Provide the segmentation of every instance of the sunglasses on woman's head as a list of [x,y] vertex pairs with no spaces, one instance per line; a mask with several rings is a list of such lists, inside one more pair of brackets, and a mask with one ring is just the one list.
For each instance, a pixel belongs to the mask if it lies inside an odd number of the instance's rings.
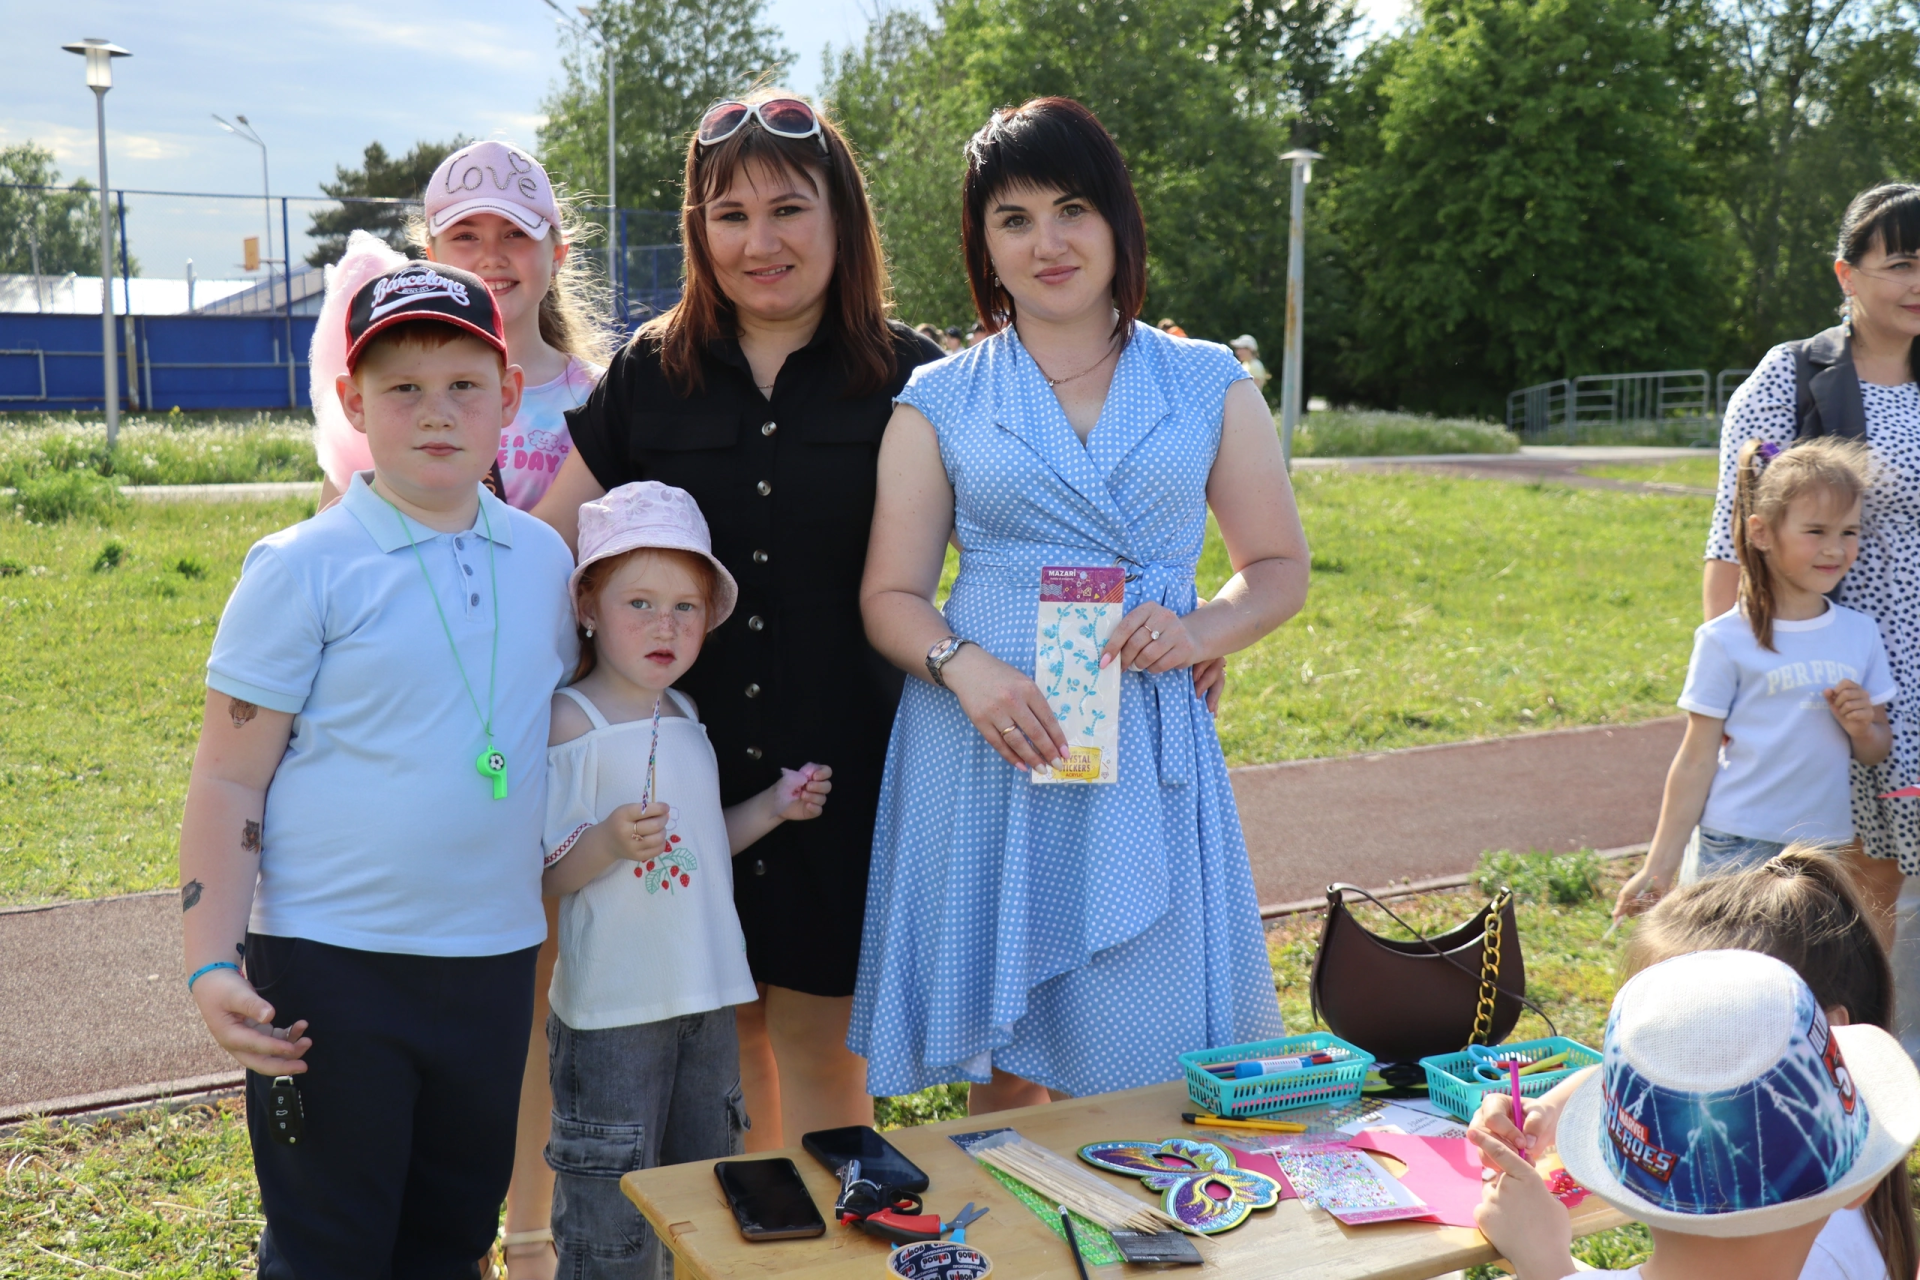
[[808,103],[795,98],[778,98],[751,105],[735,101],[725,101],[712,106],[702,118],[696,136],[702,146],[715,145],[733,136],[751,120],[757,121],[762,129],[778,137],[799,140],[811,137],[819,139],[823,153],[827,150],[820,119]]

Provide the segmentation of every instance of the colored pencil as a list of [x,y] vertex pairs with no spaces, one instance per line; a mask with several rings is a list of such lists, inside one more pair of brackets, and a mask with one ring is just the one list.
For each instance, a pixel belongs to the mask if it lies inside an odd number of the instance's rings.
[[1225,1118],[1206,1113],[1182,1113],[1182,1119],[1187,1123],[1204,1127],[1209,1126],[1275,1132],[1302,1133],[1307,1131],[1307,1125],[1296,1122],[1249,1117],[1244,1119]]

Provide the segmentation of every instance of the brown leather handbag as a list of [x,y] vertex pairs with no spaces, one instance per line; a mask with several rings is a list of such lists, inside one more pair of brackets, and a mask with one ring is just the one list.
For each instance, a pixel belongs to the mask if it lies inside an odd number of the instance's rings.
[[[1332,1033],[1374,1055],[1382,1063],[1413,1063],[1422,1057],[1457,1052],[1469,1043],[1498,1044],[1514,1029],[1523,1006],[1545,1015],[1525,994],[1525,972],[1511,890],[1505,887],[1469,921],[1432,939],[1406,923],[1364,889],[1336,883],[1327,889],[1328,904],[1310,983],[1313,1013]],[[1367,899],[1414,936],[1414,941],[1383,938],[1358,923],[1345,905],[1347,892]]]

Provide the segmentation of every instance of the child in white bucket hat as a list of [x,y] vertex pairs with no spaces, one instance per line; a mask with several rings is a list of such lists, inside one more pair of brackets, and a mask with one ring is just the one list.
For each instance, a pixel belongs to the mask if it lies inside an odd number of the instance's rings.
[[552,1228],[562,1275],[584,1277],[651,1277],[660,1244],[624,1197],[617,1181],[628,1170],[738,1154],[745,1125],[732,1006],[757,999],[733,902],[731,858],[784,822],[819,817],[831,787],[829,767],[808,763],[758,795],[722,809],[716,758],[691,700],[671,687],[697,658],[706,635],[728,617],[738,596],[734,579],[712,553],[708,525],[691,495],[654,481],[625,484],[580,508],[580,559],[569,583],[583,648],[578,678],[554,697],[548,764],[545,893],[560,897],[559,958],[551,988],[550,1053],[553,1117],[546,1158],[556,1175]]
[[[1920,1076],[1891,1034],[1869,1025],[1832,1026],[1804,981],[1784,962],[1749,951],[1702,951],[1654,964],[1628,981],[1615,998],[1606,1029],[1603,1065],[1580,1085],[1558,1121],[1559,1151],[1577,1182],[1652,1231],[1655,1252],[1643,1267],[1595,1276],[1767,1279],[1797,1277],[1830,1214],[1863,1202],[1920,1137]],[[1573,1273],[1568,1219],[1524,1159],[1504,1143],[1476,1133],[1477,1146],[1500,1170],[1480,1214],[1482,1228],[1526,1280],[1554,1280]]]

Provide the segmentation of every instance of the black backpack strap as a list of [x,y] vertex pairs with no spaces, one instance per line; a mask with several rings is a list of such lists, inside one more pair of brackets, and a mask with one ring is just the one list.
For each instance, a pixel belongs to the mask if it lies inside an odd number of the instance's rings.
[[1814,339],[1804,339],[1786,344],[1793,357],[1795,374],[1795,409],[1796,439],[1810,439],[1824,434],[1824,428],[1810,387],[1815,374],[1808,351]]

